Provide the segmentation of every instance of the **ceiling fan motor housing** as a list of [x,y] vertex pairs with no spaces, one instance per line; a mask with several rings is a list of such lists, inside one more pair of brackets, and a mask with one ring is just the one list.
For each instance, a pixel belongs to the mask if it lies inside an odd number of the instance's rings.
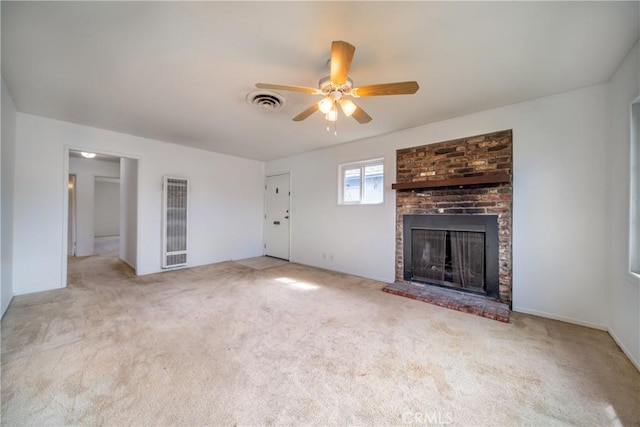
[[338,85],[334,84],[331,80],[330,75],[326,75],[319,80],[319,87],[321,91],[325,94],[329,95],[333,92],[339,92],[343,95],[349,95],[353,87],[353,80],[348,76],[345,85]]

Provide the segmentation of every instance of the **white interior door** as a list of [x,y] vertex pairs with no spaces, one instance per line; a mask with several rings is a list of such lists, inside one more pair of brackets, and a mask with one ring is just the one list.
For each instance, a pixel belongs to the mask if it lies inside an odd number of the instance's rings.
[[280,174],[282,175],[268,176],[266,181],[265,198],[265,255],[289,260],[290,256],[290,174]]

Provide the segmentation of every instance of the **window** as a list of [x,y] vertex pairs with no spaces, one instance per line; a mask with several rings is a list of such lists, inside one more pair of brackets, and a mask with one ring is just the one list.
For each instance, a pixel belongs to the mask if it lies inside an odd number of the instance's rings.
[[384,159],[374,159],[365,161],[339,165],[339,204],[379,204],[384,202]]
[[632,105],[631,114],[632,112],[631,129],[631,139],[630,190],[630,271],[636,274],[640,274],[640,98]]

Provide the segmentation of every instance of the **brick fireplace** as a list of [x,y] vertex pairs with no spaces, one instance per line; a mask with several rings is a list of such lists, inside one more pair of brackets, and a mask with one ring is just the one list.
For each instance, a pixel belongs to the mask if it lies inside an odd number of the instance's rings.
[[[396,191],[396,283],[419,282],[470,293],[510,305],[512,292],[512,255],[511,244],[512,216],[512,130],[505,130],[487,134],[397,150],[397,170],[396,183],[392,186]],[[470,241],[477,241],[476,245],[469,243],[467,248],[489,248],[490,238],[481,224],[486,223],[495,229],[497,255],[476,267],[472,276],[485,275],[479,279],[475,278],[466,280],[471,284],[457,284],[452,277],[456,277],[455,268],[446,272],[444,259],[456,259],[456,250],[451,251],[450,246],[458,246],[462,238],[455,237],[462,231],[469,229]],[[427,239],[427,249],[431,251],[430,257],[434,259],[434,247],[439,246],[442,267],[433,261],[417,273],[406,270],[418,269],[416,258],[424,257],[424,248],[407,252],[406,240],[411,238],[414,242]],[[428,224],[415,227],[420,230],[430,230],[416,234],[403,229],[408,220]],[[497,281],[493,289],[487,290],[487,283],[492,280]],[[494,279],[487,278],[493,268]],[[456,225],[458,221],[472,225]],[[412,267],[405,262],[414,263]]]

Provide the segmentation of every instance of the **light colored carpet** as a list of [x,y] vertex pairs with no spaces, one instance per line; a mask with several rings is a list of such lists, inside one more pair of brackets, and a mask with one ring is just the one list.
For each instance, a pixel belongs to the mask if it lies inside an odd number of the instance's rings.
[[8,426],[26,425],[182,425],[437,425],[637,425],[640,419],[640,375],[605,332],[514,313],[509,325],[382,292],[383,283],[288,263],[259,271],[233,262],[139,277],[115,257],[88,257],[69,261],[70,288],[16,297],[2,320],[2,424]]
[[106,236],[104,237],[94,237],[94,256],[118,256],[119,252],[120,236]]
[[285,265],[288,261],[276,258],[266,256],[257,257],[244,259],[235,261],[238,264],[257,270],[262,270],[268,268]]

